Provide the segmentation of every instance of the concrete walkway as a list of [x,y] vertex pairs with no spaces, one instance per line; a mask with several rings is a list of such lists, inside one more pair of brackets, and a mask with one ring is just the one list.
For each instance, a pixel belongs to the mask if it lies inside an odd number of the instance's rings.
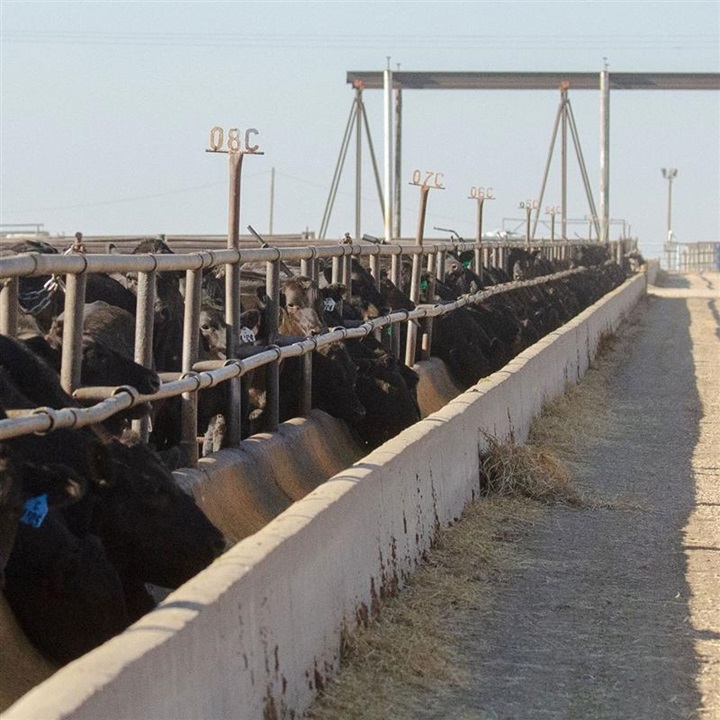
[[506,580],[490,613],[454,619],[464,639],[458,650],[461,664],[469,668],[473,679],[469,687],[445,689],[430,695],[416,720],[524,720],[601,718],[611,720],[678,720],[682,718],[720,718],[720,273],[670,278],[667,287],[652,287],[614,351],[624,355],[608,383],[607,397],[577,449],[579,487],[588,495],[609,500],[604,508],[550,507],[522,542],[523,563]]

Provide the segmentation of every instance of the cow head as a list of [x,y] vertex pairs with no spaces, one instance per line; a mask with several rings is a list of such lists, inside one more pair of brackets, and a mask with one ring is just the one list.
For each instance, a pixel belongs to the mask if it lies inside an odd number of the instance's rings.
[[280,292],[280,298],[281,316],[279,326],[279,334],[310,336],[319,334],[327,328],[320,318],[321,306],[321,299],[317,283],[307,276],[296,276],[283,282]]
[[99,533],[110,558],[123,573],[145,581],[166,587],[175,587],[188,580],[213,561],[226,548],[223,536],[209,521],[191,497],[180,490],[169,471],[155,453],[142,443],[130,446],[114,441],[109,448],[113,465],[115,482],[101,496],[102,509]]

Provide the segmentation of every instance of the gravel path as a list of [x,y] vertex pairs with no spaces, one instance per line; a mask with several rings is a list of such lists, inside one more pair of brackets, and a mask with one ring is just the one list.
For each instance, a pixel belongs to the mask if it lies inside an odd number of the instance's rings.
[[720,718],[720,273],[667,279],[667,287],[653,288],[623,333],[615,351],[624,355],[607,383],[608,393],[576,451],[578,486],[588,495],[609,499],[604,508],[549,507],[521,543],[522,562],[501,585],[499,598],[488,611],[455,617],[452,628],[464,638],[458,650],[460,664],[468,669],[472,679],[465,687],[450,687],[428,694],[422,711],[412,713],[415,720],[500,720],[601,718],[611,720],[677,720],[681,718]]

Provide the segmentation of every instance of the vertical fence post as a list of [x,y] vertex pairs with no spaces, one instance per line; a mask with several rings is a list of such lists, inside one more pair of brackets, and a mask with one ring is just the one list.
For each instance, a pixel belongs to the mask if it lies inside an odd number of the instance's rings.
[[[279,262],[266,262],[266,322],[268,343],[272,345],[276,341],[279,323],[280,301],[280,274]],[[265,409],[266,417],[265,429],[269,432],[273,432],[277,429],[279,422],[279,361],[277,359],[266,365],[266,405]]]
[[87,277],[84,271],[80,274],[67,274],[65,285],[65,297],[60,379],[62,388],[69,394],[79,387],[81,371],[83,324],[86,282]]
[[0,282],[0,334],[16,337],[18,328],[18,308],[19,278],[10,278]]
[[[424,229],[426,214],[429,188],[426,184],[420,187],[420,206],[416,242],[422,249],[424,238]],[[413,254],[410,298],[413,303],[417,304],[419,299],[422,258],[421,254]],[[412,368],[415,362],[415,358],[417,335],[417,325],[413,322],[407,323],[407,333],[405,355],[405,364]]]
[[[240,285],[241,265],[239,261],[226,265],[225,290],[226,357],[236,359],[240,343],[241,321]],[[239,251],[241,180],[242,167],[244,154],[238,151],[228,153],[229,165],[228,239],[227,248]],[[236,447],[239,443],[242,435],[241,429],[242,407],[241,378],[235,378],[228,381],[228,401],[229,415],[226,419],[227,427],[226,431],[229,444]]]
[[312,408],[312,383],[313,351],[307,353],[300,357],[302,373],[299,412],[300,416],[308,417]]
[[[182,361],[181,370],[184,374],[192,371],[193,365],[197,362],[199,353],[198,342],[198,333],[201,302],[203,267],[196,270],[186,270],[185,302],[183,336]],[[196,467],[198,459],[198,451],[197,432],[199,391],[181,394],[181,448],[191,467]]]
[[[391,283],[396,287],[400,288],[400,279],[402,260],[402,247],[398,245],[399,253],[391,255],[390,278]],[[398,360],[401,356],[401,348],[402,344],[401,331],[401,324],[396,324],[391,326],[391,346],[393,355]]]
[[[154,310],[155,306],[156,270],[138,273],[138,277],[134,360],[145,367],[153,367]],[[150,430],[149,417],[144,417],[133,421],[132,425],[134,430],[138,433],[142,442],[147,442]]]

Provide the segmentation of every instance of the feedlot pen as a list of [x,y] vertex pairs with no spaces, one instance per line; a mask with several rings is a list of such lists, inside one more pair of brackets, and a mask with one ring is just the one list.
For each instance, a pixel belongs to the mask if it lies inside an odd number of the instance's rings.
[[[443,613],[436,620],[451,639],[456,681],[429,682],[430,689],[407,692],[408,687],[383,688],[384,717],[424,720],[508,720],[522,718],[586,718],[667,720],[720,717],[720,442],[720,273],[661,277],[617,335],[611,351],[599,360],[578,389],[563,405],[563,427],[573,428],[572,448],[549,445],[570,468],[584,502],[577,507],[561,504],[543,506],[517,536],[517,525],[508,534],[516,557],[500,580],[491,580],[490,600],[471,611]],[[375,708],[345,699],[348,712],[336,709],[335,718],[379,717]],[[534,436],[541,442],[552,436],[548,425],[557,418],[543,418]],[[481,575],[485,558],[473,557],[467,559],[467,572]],[[350,666],[342,677],[346,681],[359,668]],[[310,717],[329,718],[317,707]],[[465,519],[452,532],[464,533]]]

